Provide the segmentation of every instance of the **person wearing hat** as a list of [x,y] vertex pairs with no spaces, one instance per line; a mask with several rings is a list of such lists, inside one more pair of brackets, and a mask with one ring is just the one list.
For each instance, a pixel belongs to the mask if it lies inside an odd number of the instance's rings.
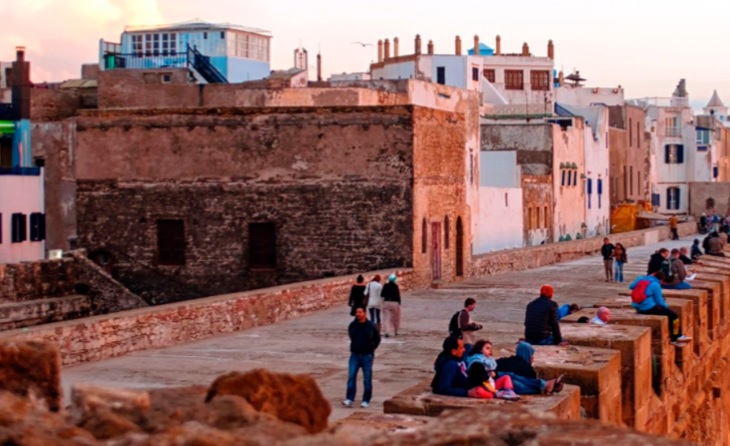
[[526,308],[525,319],[524,323],[525,329],[525,340],[532,345],[559,345],[563,343],[558,320],[558,307],[557,303],[553,301],[554,290],[552,286],[548,285],[543,285],[540,290],[540,296],[529,303]]
[[385,331],[384,337],[389,337],[391,332],[398,336],[399,328],[400,328],[401,298],[399,288],[396,282],[397,278],[395,274],[391,274],[388,278],[388,282],[383,287],[381,294],[383,301],[383,323]]

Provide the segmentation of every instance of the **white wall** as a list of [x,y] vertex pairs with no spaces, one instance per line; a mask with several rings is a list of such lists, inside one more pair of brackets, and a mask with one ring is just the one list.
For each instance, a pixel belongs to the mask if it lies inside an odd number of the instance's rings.
[[608,106],[620,106],[624,105],[624,94],[623,89],[615,88],[604,88],[582,87],[575,88],[567,86],[563,86],[555,89],[555,95],[556,101],[560,104],[566,104],[581,107],[587,107],[593,104],[604,104]]
[[376,80],[383,79],[415,79],[416,62],[412,60],[410,61],[406,61],[394,63],[395,62],[390,61],[382,68],[373,69],[371,75],[372,79]]
[[[0,263],[14,263],[42,259],[45,255],[45,241],[30,242],[30,213],[44,213],[44,177],[42,173],[38,176],[14,175],[0,175],[0,211],[2,222],[2,240],[0,244]],[[11,216],[14,212],[26,214],[27,241],[19,243],[11,243]]]
[[[591,208],[587,206],[588,197],[587,190],[585,196],[586,210],[586,236],[590,237],[598,235],[605,235],[609,227],[610,211],[610,189],[608,135],[608,108],[603,106],[592,106],[587,116],[588,121],[584,129],[585,174],[587,178],[591,178],[593,183],[593,189],[591,197]],[[597,192],[598,179],[602,180],[603,186],[600,207]]]
[[479,187],[479,216],[474,235],[473,255],[476,255],[494,251],[523,247],[523,231],[522,188],[503,188]]
[[485,187],[510,188],[519,188],[521,185],[521,170],[517,164],[517,160],[516,151],[480,151],[480,186]]

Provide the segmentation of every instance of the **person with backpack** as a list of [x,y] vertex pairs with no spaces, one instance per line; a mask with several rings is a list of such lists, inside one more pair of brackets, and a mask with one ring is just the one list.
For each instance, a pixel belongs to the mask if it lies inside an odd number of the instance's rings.
[[341,403],[347,407],[353,407],[356,391],[357,374],[359,369],[363,370],[364,392],[361,407],[368,408],[372,395],[372,370],[374,359],[374,352],[379,345],[381,340],[379,332],[372,322],[367,319],[367,314],[364,308],[357,307],[355,314],[355,318],[350,324],[348,328],[348,332],[350,340],[350,356],[348,366],[348,376],[346,394],[346,399]]
[[680,257],[680,251],[676,248],[671,251],[670,263],[671,261],[671,268],[670,270],[671,274],[670,279],[665,279],[660,286],[664,289],[677,289],[675,290],[692,289],[691,285],[685,281],[687,275],[687,271],[683,262]]
[[666,316],[668,319],[670,338],[672,343],[676,346],[682,346],[692,339],[683,335],[679,319],[676,313],[668,308],[667,304],[663,296],[661,286],[661,281],[665,279],[664,274],[660,271],[656,271],[644,276],[640,276],[628,286],[631,291],[632,307],[637,310],[637,314]]
[[460,336],[464,341],[465,351],[467,355],[476,341],[476,334],[475,332],[482,329],[482,325],[475,323],[471,318],[470,313],[476,308],[476,300],[470,297],[465,300],[464,308],[453,315],[449,324],[449,336]]

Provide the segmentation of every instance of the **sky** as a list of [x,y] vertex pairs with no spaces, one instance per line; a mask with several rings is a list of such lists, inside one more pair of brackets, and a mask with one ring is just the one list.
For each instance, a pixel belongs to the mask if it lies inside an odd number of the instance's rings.
[[726,57],[724,47],[730,4],[727,0],[705,0],[700,3],[681,0],[621,0],[580,2],[565,0],[478,1],[386,0],[353,1],[337,0],[31,0],[16,1],[3,0],[0,34],[0,60],[13,61],[16,45],[25,46],[34,82],[57,81],[80,77],[80,64],[98,62],[98,39],[118,42],[124,26],[174,23],[197,18],[211,22],[225,22],[266,29],[272,33],[272,69],[285,69],[293,66],[293,50],[301,44],[309,51],[312,66],[316,52],[322,52],[324,77],[332,73],[364,71],[376,56],[376,46],[363,47],[352,42],[376,43],[378,39],[399,37],[401,54],[412,53],[415,34],[422,35],[424,49],[428,40],[433,40],[436,53],[453,53],[455,35],[460,35],[466,49],[476,33],[482,42],[494,47],[495,35],[502,35],[502,52],[519,52],[526,41],[534,55],[545,57],[549,38],[555,42],[556,68],[567,74],[578,68],[589,86],[606,87],[624,86],[626,97],[670,96],[680,78],[686,78],[692,104],[705,103],[715,88],[726,103],[730,103],[730,57]]

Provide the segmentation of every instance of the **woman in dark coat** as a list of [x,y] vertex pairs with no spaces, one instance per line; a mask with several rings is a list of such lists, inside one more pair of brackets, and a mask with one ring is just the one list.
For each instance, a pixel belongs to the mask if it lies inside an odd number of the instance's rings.
[[362,275],[358,275],[356,281],[357,283],[352,286],[349,298],[348,304],[351,308],[350,313],[351,316],[355,316],[356,309],[361,308],[365,309],[367,305],[366,299],[364,293],[366,287],[363,283],[364,279]]
[[533,347],[527,342],[519,342],[516,351],[516,355],[510,357],[497,359],[497,369],[498,375],[507,375],[511,377],[515,392],[520,395],[541,394],[548,394],[557,393],[561,391],[563,387],[563,375],[551,380],[543,380],[537,378],[537,374],[532,365],[535,351]]

